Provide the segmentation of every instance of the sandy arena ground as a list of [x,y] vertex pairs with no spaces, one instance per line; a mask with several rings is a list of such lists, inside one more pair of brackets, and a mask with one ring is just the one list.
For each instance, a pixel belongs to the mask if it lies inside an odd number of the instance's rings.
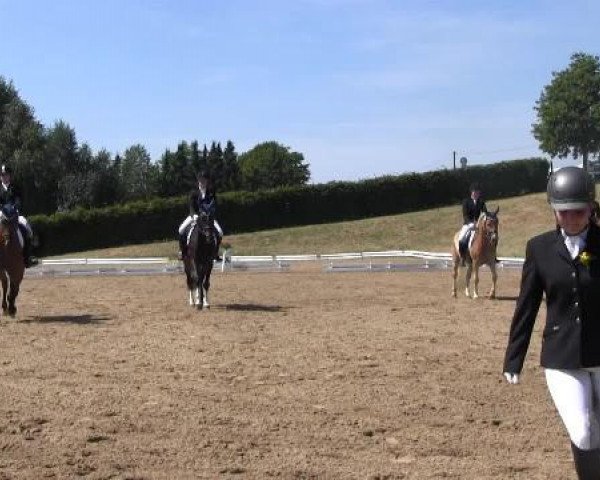
[[[25,279],[19,301],[18,317],[0,319],[0,479],[107,479],[277,478],[286,479],[574,479],[568,440],[547,393],[538,360],[543,312],[538,322],[521,385],[514,387],[502,383],[501,372],[504,349],[520,275],[518,271],[500,272],[498,300],[451,299],[449,271],[428,273],[326,273],[310,268],[281,273],[215,273],[209,311],[196,312],[188,306],[183,276]],[[489,289],[489,272],[482,272],[482,291]]]

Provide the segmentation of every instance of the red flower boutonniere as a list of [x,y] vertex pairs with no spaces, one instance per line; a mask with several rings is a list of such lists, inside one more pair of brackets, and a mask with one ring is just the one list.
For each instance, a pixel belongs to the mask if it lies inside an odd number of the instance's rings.
[[583,251],[579,256],[579,260],[581,264],[587,268],[589,268],[592,261],[595,257],[590,254],[589,252],[585,251]]

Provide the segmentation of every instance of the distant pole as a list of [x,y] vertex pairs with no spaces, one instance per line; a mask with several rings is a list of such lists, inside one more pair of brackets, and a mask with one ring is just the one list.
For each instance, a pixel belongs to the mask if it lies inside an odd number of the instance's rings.
[[456,151],[453,151],[453,168],[455,171],[456,167]]

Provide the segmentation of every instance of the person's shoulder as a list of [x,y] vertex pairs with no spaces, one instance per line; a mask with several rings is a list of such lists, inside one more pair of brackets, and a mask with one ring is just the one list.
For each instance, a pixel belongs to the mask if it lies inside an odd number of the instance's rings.
[[546,232],[539,234],[529,239],[528,244],[529,248],[540,249],[547,248],[547,246],[555,242],[557,234],[557,230],[551,230]]

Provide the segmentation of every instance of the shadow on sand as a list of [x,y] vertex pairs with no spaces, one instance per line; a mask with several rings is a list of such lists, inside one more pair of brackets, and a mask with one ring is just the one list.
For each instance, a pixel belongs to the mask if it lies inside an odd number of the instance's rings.
[[80,315],[49,315],[35,316],[19,320],[23,323],[37,323],[41,324],[54,323],[67,323],[79,325],[99,324],[111,319],[112,317],[104,315],[86,314]]
[[288,310],[287,306],[285,308],[278,305],[267,305],[253,304],[247,303],[249,304],[232,304],[224,305],[222,309],[229,311],[241,311],[254,312],[252,311],[261,312],[280,312]]
[[518,297],[516,296],[497,296],[496,295],[495,300],[502,301],[516,301]]

